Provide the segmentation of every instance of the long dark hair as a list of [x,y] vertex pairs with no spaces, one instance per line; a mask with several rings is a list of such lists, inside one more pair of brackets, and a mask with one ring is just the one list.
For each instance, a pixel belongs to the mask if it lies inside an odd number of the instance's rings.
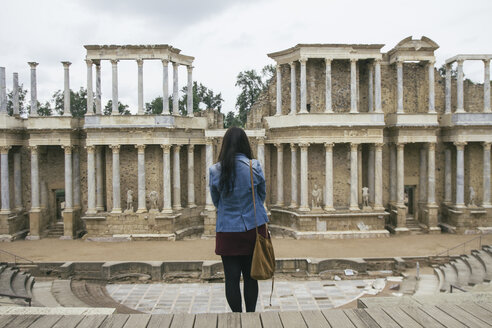
[[221,174],[219,184],[220,189],[225,191],[227,195],[233,190],[235,177],[235,156],[238,152],[244,154],[247,158],[252,159],[252,153],[248,137],[247,136],[243,129],[236,127],[231,127],[226,132],[223,139],[219,156],[219,160],[221,168]]

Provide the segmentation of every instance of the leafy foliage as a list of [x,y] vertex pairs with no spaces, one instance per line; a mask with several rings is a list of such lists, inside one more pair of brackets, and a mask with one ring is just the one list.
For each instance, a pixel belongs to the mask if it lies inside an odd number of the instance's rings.
[[[81,87],[78,92],[74,92],[70,89],[70,106],[72,117],[83,118],[87,111],[87,91],[85,88]],[[54,93],[52,97],[52,101],[54,104],[54,109],[58,114],[63,115],[64,113],[64,95],[63,91],[59,90]],[[93,111],[95,108],[95,99],[93,102]]]
[[[441,77],[445,77],[446,73],[446,66],[444,63],[438,70],[438,72]],[[451,69],[451,78],[456,78],[457,76],[457,69]]]
[[[27,90],[24,89],[23,85],[22,83],[19,87],[19,113],[21,116],[25,115],[28,111],[28,106],[26,106],[26,99]],[[7,94],[7,107],[8,115],[13,115],[13,90]]]
[[[118,110],[119,114],[124,115],[131,115],[130,111],[128,109],[129,105],[125,105],[118,101]],[[112,100],[110,99],[105,106],[103,111],[104,115],[111,115],[112,111]]]

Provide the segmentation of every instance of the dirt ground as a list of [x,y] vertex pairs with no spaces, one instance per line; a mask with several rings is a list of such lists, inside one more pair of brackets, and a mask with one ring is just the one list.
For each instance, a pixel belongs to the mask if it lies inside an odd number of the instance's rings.
[[[153,261],[176,260],[217,260],[221,259],[214,253],[215,240],[149,241],[117,242],[94,242],[79,240],[42,239],[35,241],[20,241],[0,243],[0,250],[4,250],[37,262],[56,261]],[[308,240],[274,239],[273,242],[277,258],[333,258],[372,257],[425,256],[432,255],[473,239],[478,236],[467,235],[439,234],[441,235],[424,235],[394,236],[387,238],[323,240]],[[450,254],[460,254],[478,248],[478,239],[467,244],[465,250],[461,245]],[[482,244],[492,244],[492,235],[482,235]],[[13,261],[11,257],[0,252],[0,261]]]

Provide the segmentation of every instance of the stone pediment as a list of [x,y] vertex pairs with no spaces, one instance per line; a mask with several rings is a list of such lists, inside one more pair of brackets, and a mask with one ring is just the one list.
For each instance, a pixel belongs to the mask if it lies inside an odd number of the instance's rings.
[[393,49],[388,52],[390,59],[390,63],[401,60],[402,61],[416,61],[425,60],[423,61],[433,60],[434,55],[434,51],[438,49],[439,45],[432,40],[424,36],[421,37],[421,39],[413,39],[411,35],[398,43]]

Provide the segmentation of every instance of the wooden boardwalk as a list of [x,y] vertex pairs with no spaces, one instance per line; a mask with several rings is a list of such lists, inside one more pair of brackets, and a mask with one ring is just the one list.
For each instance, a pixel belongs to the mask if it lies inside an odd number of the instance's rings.
[[232,313],[210,314],[186,314],[164,315],[136,314],[89,315],[0,315],[0,327],[25,328],[150,328],[162,327],[197,328],[263,327],[267,328],[328,327],[344,328],[369,327],[492,327],[492,303],[468,303],[458,305],[454,304],[425,305],[417,307],[405,306],[341,310],[307,311],[293,312]]

